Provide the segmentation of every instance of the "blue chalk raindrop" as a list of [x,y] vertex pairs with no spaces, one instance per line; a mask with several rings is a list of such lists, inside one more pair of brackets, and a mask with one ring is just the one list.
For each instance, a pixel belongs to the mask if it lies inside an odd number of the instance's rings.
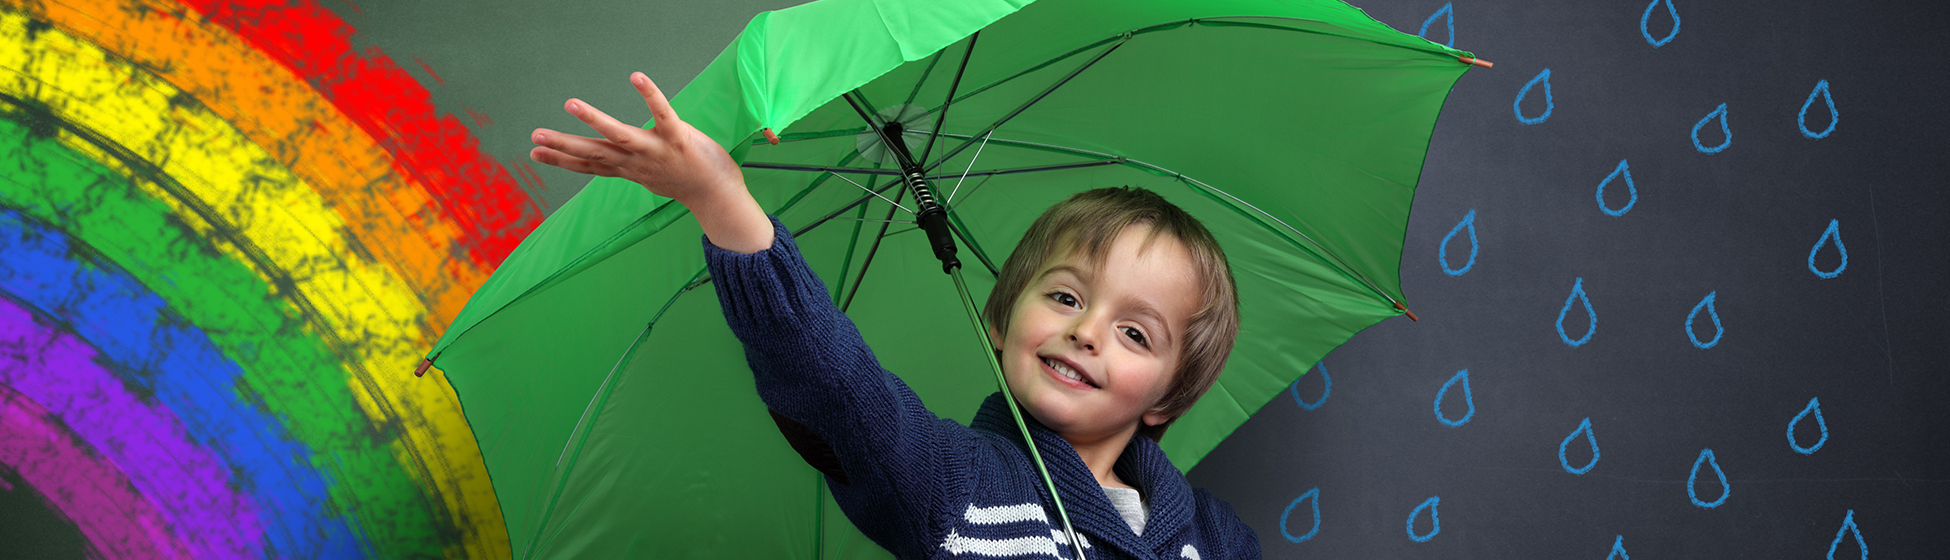
[[1606,560],[1631,560],[1622,543],[1622,535],[1618,535],[1615,540],[1614,544]]
[[[1713,111],[1696,123],[1691,132],[1692,143],[1699,152],[1710,154],[1718,153],[1728,147],[1731,142],[1731,134],[1727,119],[1727,105],[1723,102]],[[1724,137],[1723,142],[1717,146],[1709,148],[1700,143],[1699,130],[1717,117]]]
[[[1832,219],[1822,236],[1810,251],[1808,259],[1808,269],[1820,278],[1831,279],[1841,275],[1848,265],[1848,254],[1839,234],[1839,224],[1838,219]],[[1815,265],[1815,257],[1823,245],[1832,243],[1839,253],[1841,262],[1831,271],[1824,272]]]
[[[1321,521],[1319,507],[1319,488],[1315,487],[1304,493],[1289,504],[1282,513],[1280,520],[1280,531],[1283,537],[1295,544],[1309,540],[1315,536],[1320,528]],[[1291,512],[1304,501],[1311,501],[1313,517],[1313,524],[1311,529],[1303,535],[1295,536],[1288,531],[1288,520]]]
[[[1437,508],[1440,500],[1439,496],[1434,496],[1423,502],[1414,509],[1408,518],[1406,530],[1410,539],[1416,542],[1427,542],[1440,532],[1439,514]],[[1428,510],[1431,523],[1431,529],[1427,534],[1417,535],[1415,531],[1415,518],[1424,510]]]
[[[1559,314],[1556,324],[1557,331],[1562,341],[1568,345],[1575,348],[1589,342],[1595,333],[1595,326],[1596,320],[1595,313],[1585,292],[1582,288],[1582,278],[1578,277],[1572,290]],[[1564,326],[1564,322],[1574,302],[1581,303],[1587,313],[1589,324],[1587,332],[1581,338],[1574,340],[1569,337]]]
[[[1468,370],[1464,368],[1444,384],[1439,391],[1434,402],[1434,412],[1439,421],[1445,425],[1452,427],[1459,427],[1472,419],[1476,411],[1473,402],[1473,397],[1471,393]],[[1448,391],[1459,381],[1462,385],[1462,389],[1467,409],[1466,415],[1457,420],[1450,420],[1442,413],[1442,403]]]
[[1847,510],[1844,521],[1829,549],[1827,556],[1827,560],[1834,560],[1837,547],[1841,544],[1845,534],[1852,534],[1860,551],[1859,559],[1864,560],[1868,558],[1866,543],[1863,539],[1858,527],[1853,519],[1853,510]]
[[[1653,0],[1642,14],[1641,21],[1641,32],[1646,41],[1656,49],[1673,40],[1680,31],[1680,19],[1671,0]],[[1664,38],[1658,39],[1653,38],[1648,28],[1649,19],[1658,5],[1663,2],[1673,21],[1672,29]]]
[[[1791,448],[1800,454],[1809,455],[1821,448],[1829,438],[1828,429],[1819,407],[1818,398],[1812,398],[1807,406],[1795,416],[1790,422],[1787,429],[1787,437]],[[1798,424],[1812,412],[1819,429],[1820,438],[1811,446],[1803,447],[1798,442],[1794,433]]]
[[[1297,388],[1301,380],[1297,380],[1289,388],[1293,399],[1300,408],[1307,411],[1317,410],[1327,399],[1331,392],[1331,381],[1323,362],[1317,362],[1316,366],[1323,381],[1323,389],[1319,398],[1314,403],[1307,403],[1299,396]],[[1307,378],[1303,374],[1302,379]]]
[[1431,25],[1439,18],[1444,18],[1448,32],[1445,46],[1453,48],[1455,43],[1454,17],[1452,3],[1444,3],[1446,4],[1425,20],[1416,36],[1427,39],[1427,33]]
[[[1705,349],[1715,346],[1721,339],[1724,329],[1715,307],[1715,299],[1717,291],[1708,294],[1700,303],[1693,307],[1686,320],[1685,327],[1688,338],[1695,347]],[[1695,320],[1702,309],[1707,311],[1715,329],[1715,333],[1711,340],[1703,342],[1698,338],[1694,331]]]
[[[1622,216],[1633,207],[1638,199],[1638,194],[1631,176],[1627,160],[1622,159],[1612,173],[1605,178],[1597,188],[1596,197],[1599,207],[1603,213],[1615,217]],[[1621,175],[1628,190],[1630,197],[1627,203],[1621,208],[1614,210],[1609,207],[1605,200],[1605,189],[1612,181],[1621,177]]]
[[[1703,508],[1714,508],[1725,503],[1730,494],[1730,488],[1724,472],[1719,465],[1711,449],[1707,448],[1703,450],[1694,464],[1687,480],[1686,487],[1689,498],[1694,505]],[[1722,495],[1714,501],[1708,502],[1700,500],[1696,492],[1696,482],[1702,465],[1711,466],[1722,487]]]
[[[1550,70],[1546,68],[1521,88],[1513,105],[1516,117],[1522,124],[1531,125],[1542,123],[1551,115],[1554,105],[1549,78]],[[1522,102],[1533,87],[1542,82],[1545,99],[1546,110],[1536,118],[1528,118],[1524,116],[1521,107]]]
[[[1838,123],[1838,115],[1830,91],[1828,82],[1824,79],[1819,81],[1799,111],[1797,118],[1797,125],[1804,136],[1813,139],[1825,138],[1833,132]],[[1807,112],[1819,95],[1825,103],[1829,113],[1830,121],[1826,129],[1818,133],[1811,131],[1806,124]]]
[[[1476,214],[1475,209],[1471,209],[1465,216],[1442,240],[1438,253],[1439,264],[1444,272],[1451,276],[1460,276],[1472,268],[1478,254],[1479,248],[1476,229],[1474,225]],[[1468,261],[1459,269],[1452,269],[1447,258],[1447,248],[1452,239],[1459,233],[1463,232],[1466,228],[1470,245]]]
[[[1561,442],[1558,454],[1561,466],[1567,471],[1575,475],[1582,475],[1591,470],[1600,459],[1600,451],[1592,431],[1591,420],[1587,417],[1581,421],[1580,425]],[[1566,454],[1568,446],[1580,433],[1584,434],[1591,449],[1591,459],[1585,466],[1577,468],[1570,466]]]

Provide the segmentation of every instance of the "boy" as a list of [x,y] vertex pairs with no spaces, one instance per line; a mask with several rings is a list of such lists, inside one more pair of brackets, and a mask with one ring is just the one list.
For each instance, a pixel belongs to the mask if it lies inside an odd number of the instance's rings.
[[[988,397],[970,427],[933,416],[899,378],[881,368],[852,323],[831,304],[825,287],[801,259],[787,229],[764,213],[744,186],[739,167],[713,140],[680,120],[653,82],[639,72],[630,78],[650,107],[656,126],[647,130],[622,123],[575,99],[565,107],[603,136],[588,138],[537,129],[531,158],[563,169],[632,180],[689,208],[705,231],[707,262],[728,322],[744,345],[760,394],[798,450],[830,479],[834,497],[865,535],[902,558],[1009,557],[1073,557],[1072,548],[1000,393]],[[1031,430],[1089,558],[1258,558],[1257,536],[1223,502],[1189,486],[1154,442],[1215,381],[1238,330],[1233,280],[1216,241],[1197,221],[1156,195],[1139,189],[1100,189],[1075,195],[1039,217],[1005,264],[984,313],[1009,389],[1032,419]]]

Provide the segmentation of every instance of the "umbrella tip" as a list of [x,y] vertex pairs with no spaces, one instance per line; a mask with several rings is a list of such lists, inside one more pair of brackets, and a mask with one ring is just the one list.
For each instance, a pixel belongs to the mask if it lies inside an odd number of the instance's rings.
[[1404,313],[1413,322],[1419,322],[1419,319],[1415,313],[1407,309],[1401,302],[1394,302],[1394,307]]
[[1459,62],[1466,64],[1474,65],[1488,69],[1493,67],[1493,63],[1483,60],[1470,57],[1462,57],[1458,57]]
[[767,141],[772,145],[777,145],[781,141],[774,131],[769,128],[770,127],[762,129],[762,132]]
[[424,359],[416,368],[414,372],[416,377],[422,377],[425,373],[433,364],[433,359]]

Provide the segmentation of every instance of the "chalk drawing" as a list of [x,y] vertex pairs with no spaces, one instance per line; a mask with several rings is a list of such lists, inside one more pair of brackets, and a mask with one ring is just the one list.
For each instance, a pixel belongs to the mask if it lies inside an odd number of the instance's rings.
[[[1596,320],[1595,313],[1585,292],[1582,288],[1582,278],[1578,277],[1570,294],[1567,298],[1556,322],[1557,332],[1563,342],[1574,348],[1589,342],[1595,333],[1595,326]],[[1574,340],[1569,337],[1564,327],[1564,321],[1574,302],[1581,303],[1587,312],[1589,326],[1587,331],[1582,338]]]
[[1448,40],[1445,46],[1453,48],[1455,43],[1454,17],[1452,3],[1446,3],[1423,23],[1421,28],[1416,36],[1427,39],[1426,35],[1431,25],[1439,18],[1444,18],[1446,23]]
[[[1697,150],[1703,153],[1710,154],[1720,153],[1731,144],[1731,134],[1727,119],[1728,108],[1726,104],[1722,103],[1713,111],[1696,123],[1691,132],[1692,141]],[[1699,130],[1717,117],[1724,137],[1723,142],[1717,146],[1709,148],[1700,143]]]
[[[1561,466],[1568,472],[1575,475],[1582,475],[1591,470],[1600,459],[1600,451],[1592,431],[1591,420],[1587,417],[1582,420],[1579,426],[1560,443],[1558,454]],[[1585,466],[1577,468],[1570,466],[1566,453],[1569,445],[1580,433],[1584,433],[1591,450],[1591,459]]]
[[[1615,217],[1622,216],[1633,207],[1638,199],[1638,194],[1631,176],[1627,160],[1622,159],[1612,173],[1605,178],[1597,188],[1596,197],[1599,207],[1603,213]],[[1621,208],[1614,210],[1609,207],[1605,200],[1605,189],[1612,181],[1622,176],[1630,197],[1628,202]]]
[[[1427,542],[1441,531],[1437,507],[1440,499],[1438,495],[1424,501],[1413,510],[1408,518],[1406,530],[1410,540],[1417,542]],[[1424,510],[1428,510],[1431,523],[1431,529],[1427,534],[1417,535],[1415,531],[1415,519]]]
[[[1280,529],[1282,536],[1291,542],[1296,543],[1308,541],[1317,535],[1321,522],[1319,507],[1319,487],[1314,487],[1294,500],[1285,508],[1280,519]],[[1303,535],[1295,536],[1288,531],[1288,520],[1291,513],[1301,502],[1310,500],[1313,516],[1313,524],[1310,530]]]
[[[1459,427],[1472,419],[1476,411],[1473,402],[1473,397],[1471,393],[1468,370],[1464,368],[1444,384],[1439,391],[1434,402],[1434,412],[1439,421],[1445,425],[1452,427]],[[1450,420],[1442,413],[1442,403],[1448,391],[1459,381],[1462,385],[1462,389],[1467,408],[1466,414],[1458,420]]]
[[[1716,291],[1710,293],[1690,311],[1686,319],[1685,328],[1687,336],[1694,346],[1701,349],[1706,349],[1716,346],[1725,332],[1715,306]],[[1715,333],[1711,340],[1703,342],[1696,336],[1694,329],[1695,319],[1702,309],[1707,311],[1715,329]]]
[[[1822,236],[1810,251],[1808,259],[1808,269],[1819,277],[1825,279],[1832,279],[1843,273],[1848,263],[1848,254],[1846,248],[1839,235],[1839,224],[1838,219],[1832,219]],[[1840,263],[1831,271],[1822,271],[1815,265],[1815,257],[1821,247],[1832,242],[1840,256]]]
[[[1550,76],[1550,70],[1546,68],[1522,87],[1513,104],[1513,108],[1517,119],[1523,124],[1532,125],[1541,123],[1548,119],[1554,108],[1554,102],[1551,91]],[[1524,116],[1521,107],[1522,102],[1534,86],[1542,82],[1545,99],[1546,109],[1539,117],[1529,118]]]
[[1622,543],[1622,535],[1618,535],[1615,540],[1614,544],[1606,560],[1631,560]]
[[1859,559],[1864,560],[1868,558],[1866,543],[1863,539],[1857,525],[1853,519],[1853,510],[1847,510],[1844,521],[1829,549],[1827,556],[1827,560],[1834,560],[1837,547],[1841,544],[1844,534],[1852,534],[1860,551]]
[[[1708,509],[1717,507],[1725,503],[1730,494],[1730,488],[1724,472],[1719,465],[1711,449],[1707,448],[1703,450],[1694,464],[1687,480],[1686,487],[1689,498],[1693,504],[1699,507]],[[1722,495],[1714,501],[1708,502],[1700,500],[1695,490],[1696,482],[1702,465],[1710,466],[1718,478],[1722,488]]]
[[[1476,213],[1475,209],[1471,209],[1465,216],[1442,240],[1438,253],[1439,264],[1444,272],[1451,276],[1460,276],[1472,268],[1479,251],[1477,234],[1474,224]],[[1452,269],[1447,258],[1447,247],[1452,239],[1462,231],[1467,230],[1470,247],[1468,260],[1461,269]]]
[[[1327,399],[1331,392],[1331,381],[1323,362],[1317,362],[1316,366],[1323,381],[1323,390],[1320,397],[1314,403],[1307,403],[1299,395],[1297,389],[1300,380],[1296,380],[1294,384],[1290,385],[1289,389],[1293,399],[1300,408],[1307,411],[1317,410]],[[1302,379],[1306,378],[1303,374]]]
[[[1642,35],[1649,44],[1656,49],[1673,40],[1680,31],[1680,19],[1671,0],[1653,0],[1642,14],[1640,25]],[[1649,19],[1657,7],[1662,1],[1673,21],[1672,29],[1664,38],[1656,39],[1652,37],[1648,28]]]
[[[1838,115],[1830,92],[1828,80],[1822,79],[1817,84],[1801,108],[1797,116],[1797,124],[1802,134],[1807,137],[1813,139],[1825,138],[1833,132],[1838,123]],[[1818,95],[1825,103],[1829,113],[1830,121],[1826,129],[1818,133],[1812,131],[1806,127],[1806,118],[1807,112]]]
[[[1790,422],[1787,429],[1787,437],[1791,448],[1800,454],[1809,455],[1821,448],[1829,438],[1828,429],[1819,407],[1818,398],[1812,398],[1807,406],[1795,416]],[[1812,412],[1818,426],[1820,435],[1819,439],[1811,446],[1804,447],[1799,444],[1794,433],[1797,425]]]

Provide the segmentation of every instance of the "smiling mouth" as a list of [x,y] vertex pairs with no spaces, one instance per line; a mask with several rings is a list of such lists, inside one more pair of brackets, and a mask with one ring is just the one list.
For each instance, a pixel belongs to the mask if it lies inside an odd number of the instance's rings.
[[1092,388],[1098,388],[1098,386],[1086,379],[1078,372],[1063,361],[1047,358],[1041,358],[1042,363],[1051,371],[1058,376]]

